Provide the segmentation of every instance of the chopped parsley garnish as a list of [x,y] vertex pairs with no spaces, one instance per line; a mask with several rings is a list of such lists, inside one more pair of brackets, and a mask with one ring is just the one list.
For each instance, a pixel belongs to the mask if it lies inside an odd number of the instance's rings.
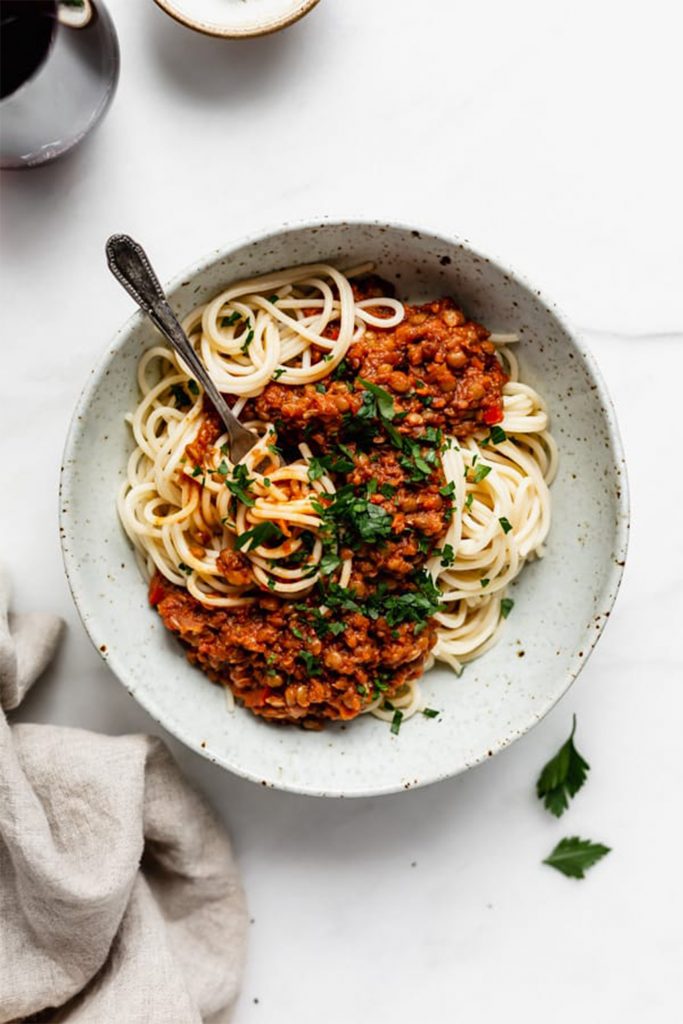
[[576,728],[576,716],[574,715],[570,736],[557,753],[543,768],[536,785],[537,796],[542,799],[546,808],[556,817],[560,817],[569,806],[569,802],[584,784],[590,767],[575,748],[573,740]]
[[327,524],[336,529],[338,540],[351,546],[357,546],[358,542],[374,543],[390,536],[392,529],[392,517],[382,506],[371,503],[367,499],[356,495],[352,485],[346,484],[335,493],[333,502],[327,507],[317,500],[312,501],[313,506]]
[[[355,592],[349,588],[343,588],[333,582],[321,589],[321,602],[332,610],[339,609],[344,611],[359,612],[374,621],[383,616],[390,628],[406,623],[413,623],[416,636],[426,627],[428,619],[441,608],[441,592],[435,585],[430,575],[425,570],[420,570],[406,579],[406,586],[411,588],[399,594],[388,590],[386,583],[380,582],[374,591],[365,599],[358,598]],[[308,606],[296,606],[309,611]]]
[[270,541],[280,541],[284,536],[280,528],[270,521],[265,521],[240,535],[235,539],[236,546],[239,550],[248,545],[247,550],[251,550]]
[[279,298],[280,297],[276,294],[272,294],[274,295],[269,296],[267,300],[268,301],[272,303],[278,302]]
[[501,615],[505,620],[514,606],[514,600],[506,597],[501,600],[500,607]]
[[354,467],[352,453],[347,454],[348,449],[344,451],[343,446],[339,446],[342,450],[342,456],[325,455],[318,457],[314,457],[309,461],[308,476],[311,481],[319,480],[326,472],[337,473],[347,473],[352,471]]
[[394,406],[394,401],[391,394],[377,385],[362,378],[358,379],[365,389],[370,392],[376,400],[377,408],[380,417],[384,420],[393,420],[396,413]]
[[190,379],[187,386],[189,390],[194,396],[199,396],[200,390],[198,383],[194,379]]
[[338,569],[341,564],[341,560],[339,556],[331,552],[324,552],[319,563],[319,571],[324,576],[330,575]]
[[427,707],[422,710],[423,715],[428,718],[434,718],[438,716],[440,712],[438,710]]
[[332,372],[331,377],[333,380],[337,380],[344,376],[344,374],[348,372],[348,365],[346,360],[342,360]]
[[454,550],[451,544],[446,544],[440,553],[441,555],[441,561],[440,563],[442,567],[447,568],[453,565],[455,558]]
[[473,492],[469,492],[465,500],[465,508],[470,509],[472,505],[474,496]]
[[192,403],[184,388],[180,384],[176,383],[171,388],[172,395],[175,399],[177,408],[181,409],[189,407]]
[[374,478],[369,480],[366,487],[367,495],[369,497],[373,496],[377,492],[378,484],[377,480]]
[[196,478],[202,475],[204,471],[202,467],[196,465],[191,473],[192,477]]
[[324,385],[322,382],[318,382],[315,384],[315,388],[316,392],[323,394],[326,394],[326,389]]
[[295,637],[301,640],[304,640],[304,636],[300,630],[295,626],[290,626],[290,630]]
[[491,471],[492,467],[480,464],[474,469],[474,473],[472,479],[474,484],[481,482]]
[[397,488],[389,483],[385,483],[379,486],[379,491],[383,497],[388,499],[392,497],[396,492]]
[[439,494],[445,497],[448,497],[453,495],[455,491],[455,482],[451,481],[443,486],[439,488]]
[[215,471],[217,473],[225,477],[228,473],[229,469],[225,459],[222,459]]
[[495,425],[490,428],[490,433],[487,440],[494,445],[500,444],[507,439],[507,433],[499,426]]
[[182,561],[180,564],[179,562],[178,568],[183,572],[187,574],[189,574],[193,571],[192,568]]
[[240,351],[245,354],[247,354],[250,345],[254,338],[254,330],[250,327],[246,334],[246,338],[240,347]]
[[490,582],[490,578],[481,578],[480,581],[482,587],[484,587],[488,586]]
[[399,709],[395,709],[392,720],[390,729],[391,733],[397,735],[399,732],[403,718],[403,712]]
[[328,627],[330,632],[335,636],[337,636],[343,632],[346,627],[344,623],[340,622],[331,622]]
[[250,486],[254,483],[254,479],[249,477],[246,465],[242,464],[238,464],[233,471],[232,478],[226,481],[226,486],[236,498],[244,504],[250,507],[254,505],[254,500],[249,490]]
[[314,656],[311,652],[306,651],[302,651],[297,654],[297,658],[303,662],[309,674],[313,676],[319,674],[321,670],[321,666],[318,658]]
[[608,846],[575,836],[562,839],[543,862],[559,871],[569,878],[583,879],[586,871],[611,851]]
[[509,533],[512,529],[512,525],[506,517],[499,517],[499,522],[505,534]]
[[233,325],[237,322],[242,319],[242,315],[238,311],[234,311],[233,313],[228,316],[224,316],[221,321],[221,327],[228,327]]
[[286,368],[282,367],[278,367],[273,373],[273,380],[277,380],[286,372]]

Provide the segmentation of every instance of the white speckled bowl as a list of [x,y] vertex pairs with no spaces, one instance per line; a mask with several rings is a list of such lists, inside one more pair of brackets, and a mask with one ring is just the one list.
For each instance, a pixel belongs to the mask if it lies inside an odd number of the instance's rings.
[[181,24],[203,34],[227,38],[245,38],[264,35],[277,31],[299,20],[317,4],[320,0],[154,0],[159,7]]
[[403,226],[353,222],[308,224],[258,235],[212,253],[176,278],[166,289],[179,315],[214,295],[231,280],[288,265],[325,259],[348,265],[373,259],[380,273],[396,282],[398,294],[413,299],[452,293],[471,316],[495,330],[518,332],[522,339],[517,349],[524,378],[548,399],[552,413],[552,428],[560,447],[560,471],[553,488],[554,518],[546,558],[525,568],[514,590],[515,605],[500,643],[457,678],[446,668],[435,667],[422,682],[429,706],[443,710],[438,719],[414,718],[394,737],[386,724],[369,716],[318,733],[263,723],[242,708],[228,714],[223,692],[187,663],[180,646],[147,603],[146,588],[115,512],[115,496],[123,478],[131,441],[122,417],[136,402],[135,368],[140,355],[154,340],[154,328],[138,312],[123,326],[95,367],[78,403],[67,441],[61,481],[61,529],[65,565],[73,595],[90,638],[125,686],[158,721],[191,748],[228,769],[264,785],[320,796],[366,796],[416,787],[462,772],[507,746],[539,721],[567,690],[597,642],[615,599],[625,558],[628,523],[628,497],[623,454],[611,403],[592,358],[553,307],[512,273],[460,241]]

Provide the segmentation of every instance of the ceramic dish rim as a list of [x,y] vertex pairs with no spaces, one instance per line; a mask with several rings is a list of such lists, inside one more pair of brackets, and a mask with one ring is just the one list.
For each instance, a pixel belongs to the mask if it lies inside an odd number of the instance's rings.
[[304,0],[302,7],[289,14],[285,14],[274,20],[270,18],[245,29],[225,28],[181,14],[178,10],[172,7],[167,0],[154,0],[158,7],[166,14],[179,24],[203,35],[218,38],[233,39],[256,38],[272,34],[294,24],[305,16],[318,4],[320,0]]
[[[199,258],[163,285],[166,294],[171,294],[186,281],[191,280],[221,259],[228,260],[243,247],[286,233],[338,227],[381,228],[424,234],[467,249],[472,255],[487,262],[530,293],[553,315],[572,341],[587,367],[603,409],[615,465],[621,472],[614,528],[614,557],[596,599],[603,616],[612,610],[620,588],[627,556],[630,521],[630,498],[625,454],[613,404],[595,358],[584,346],[580,336],[557,306],[523,276],[496,257],[475,247],[467,240],[444,229],[425,224],[418,228],[400,221],[389,221],[385,219],[316,217],[287,222],[250,232]],[[68,428],[60,472],[59,495],[59,527],[63,563],[70,591],[82,623],[93,645],[119,681],[158,724],[192,751],[238,776],[271,788],[303,795],[344,798],[370,797],[400,792],[405,788],[400,782],[348,792],[330,791],[309,784],[277,779],[269,779],[202,747],[198,738],[175,722],[172,728],[165,723],[153,696],[130,687],[126,680],[129,674],[117,651],[107,650],[106,657],[100,650],[103,639],[84,604],[83,595],[79,593],[79,567],[75,553],[66,543],[69,531],[62,497],[71,498],[72,452],[83,416],[111,361],[120,350],[123,340],[144,320],[142,312],[135,311],[115,333],[95,363],[80,393]],[[605,629],[592,632],[586,627],[586,643],[580,657],[577,652],[560,673],[561,685],[521,728],[511,730],[495,742],[490,750],[451,770],[428,772],[411,788],[418,788],[454,777],[488,760],[531,730],[560,702],[582,670]]]

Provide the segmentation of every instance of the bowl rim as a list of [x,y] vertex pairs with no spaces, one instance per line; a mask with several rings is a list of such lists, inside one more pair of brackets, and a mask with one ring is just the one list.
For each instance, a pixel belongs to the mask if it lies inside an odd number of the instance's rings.
[[297,22],[307,14],[318,4],[320,0],[302,0],[301,5],[289,13],[276,18],[255,23],[250,27],[240,29],[223,27],[194,18],[180,12],[167,0],[155,0],[157,6],[179,24],[201,34],[218,38],[233,39],[256,38],[272,34],[285,28]]
[[[464,238],[427,224],[418,228],[402,221],[358,217],[340,218],[323,216],[284,222],[247,233],[195,260],[162,286],[167,295],[221,259],[227,259],[245,246],[290,232],[335,227],[369,227],[422,233],[466,249],[476,257],[486,261],[529,292],[552,313],[576,346],[590,373],[603,409],[615,463],[621,473],[614,528],[614,557],[597,598],[597,604],[603,617],[603,628],[586,632],[586,642],[580,656],[574,655],[561,672],[561,685],[521,728],[510,730],[492,745],[492,749],[453,769],[425,774],[409,788],[419,788],[454,777],[485,762],[531,730],[561,701],[584,667],[603,633],[621,586],[628,550],[630,519],[630,495],[626,459],[613,403],[595,358],[585,347],[581,336],[554,302],[519,273],[490,253],[477,248]],[[126,680],[127,672],[116,650],[101,651],[102,640],[96,622],[92,622],[78,586],[79,566],[73,547],[68,543],[69,527],[65,507],[70,502],[72,453],[83,415],[111,360],[120,349],[123,341],[145,317],[136,309],[115,333],[93,366],[80,393],[70,421],[65,442],[59,479],[59,531],[63,562],[69,588],[81,621],[98,654],[128,691],[159,725],[192,751],[238,776],[271,788],[308,796],[347,798],[370,797],[400,792],[407,788],[400,781],[377,788],[345,792],[340,789],[326,790],[317,786],[274,778],[268,779],[201,746],[199,740],[177,722],[167,725],[155,700],[146,693],[131,689]]]

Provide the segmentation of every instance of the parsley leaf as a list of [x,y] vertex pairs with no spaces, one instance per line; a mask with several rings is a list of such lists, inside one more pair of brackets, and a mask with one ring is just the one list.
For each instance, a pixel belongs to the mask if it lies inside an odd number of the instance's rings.
[[309,462],[308,473],[309,480],[314,481],[321,478],[326,472],[339,473],[348,473],[352,471],[354,467],[352,455],[346,457],[346,452],[341,456],[324,455],[319,457],[312,457]]
[[279,527],[269,521],[264,522],[243,533],[236,538],[235,542],[238,550],[248,545],[247,551],[262,545],[268,541],[279,541],[284,537]]
[[465,500],[465,508],[470,509],[472,505],[474,496],[473,492],[469,492]]
[[244,504],[250,507],[254,505],[255,502],[249,490],[250,486],[254,483],[254,478],[249,477],[246,465],[242,464],[238,464],[234,468],[231,480],[226,480],[226,486],[235,497]]
[[336,525],[339,539],[352,544],[359,541],[372,543],[389,537],[392,531],[392,516],[380,505],[373,504],[363,497],[356,496],[352,485],[346,484],[336,492],[332,504],[325,506],[315,500],[314,506],[326,523]]
[[221,321],[221,327],[228,327],[233,325],[237,322],[242,319],[242,315],[238,311],[234,311],[233,313],[228,316],[224,316]]
[[493,444],[496,445],[501,443],[507,439],[507,433],[499,426],[495,425],[491,427],[488,441]]
[[390,421],[393,420],[396,413],[394,406],[394,401],[392,395],[382,388],[362,378],[358,378],[363,387],[373,395],[376,401],[379,414],[382,419]]
[[455,555],[454,550],[451,544],[445,544],[441,552],[441,559],[440,566],[446,568],[452,566],[455,559]]
[[509,533],[512,529],[512,525],[506,517],[499,517],[499,522],[505,534]]
[[396,709],[393,716],[390,729],[391,733],[397,735],[400,729],[403,717],[403,713],[400,709]]
[[319,570],[322,575],[325,576],[332,574],[341,564],[341,560],[338,555],[331,552],[325,552],[322,556],[319,565]]
[[246,337],[241,346],[240,350],[243,354],[247,354],[250,345],[254,338],[254,330],[250,327],[246,333]]
[[538,779],[536,788],[538,798],[544,800],[544,807],[559,818],[569,806],[569,799],[574,797],[585,782],[589,766],[577,751],[573,742],[576,726],[576,717],[574,714],[571,735],[555,756],[544,766]]
[[318,659],[310,651],[302,651],[297,654],[297,658],[303,662],[309,675],[315,675],[319,674],[321,670],[321,666]]
[[183,409],[189,407],[192,403],[184,388],[180,384],[176,383],[171,388],[172,395],[174,396],[176,403],[176,408]]
[[438,716],[440,712],[437,710],[427,707],[422,710],[423,716],[430,718],[434,718]]
[[187,574],[189,574],[193,571],[192,568],[185,563],[183,562],[182,562],[178,564],[178,568],[183,572]]
[[506,597],[501,600],[500,607],[501,615],[505,620],[514,606],[514,600]]
[[193,378],[188,381],[188,388],[194,396],[198,396],[200,392],[199,386]]
[[492,467],[480,464],[474,469],[472,480],[475,484],[481,482],[491,471]]
[[610,848],[604,845],[576,837],[565,837],[558,843],[551,853],[543,862],[559,871],[568,877],[583,879],[585,875],[585,871],[591,867],[609,852]]

